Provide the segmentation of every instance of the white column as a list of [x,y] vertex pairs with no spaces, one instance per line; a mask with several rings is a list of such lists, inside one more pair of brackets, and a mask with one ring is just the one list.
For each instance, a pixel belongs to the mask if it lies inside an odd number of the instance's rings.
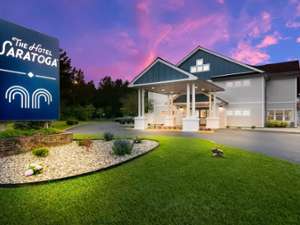
[[192,87],[192,116],[195,116],[196,112],[195,109],[195,103],[196,105],[195,100],[195,85],[193,82]]
[[211,101],[212,103],[211,93],[209,93],[209,116],[213,115],[212,114],[211,111],[212,113],[212,106]]
[[138,117],[141,117],[141,90],[139,87],[138,92]]
[[186,117],[190,117],[190,86],[188,82],[187,84],[186,88],[187,86],[186,101]]
[[216,101],[216,96],[214,93],[213,98],[213,116],[216,117],[217,115]]
[[143,89],[140,91],[142,92],[141,96],[142,100],[141,98],[142,105],[141,107],[142,113],[141,111],[141,116],[144,117],[145,107],[145,100],[144,102],[145,94],[145,90]]

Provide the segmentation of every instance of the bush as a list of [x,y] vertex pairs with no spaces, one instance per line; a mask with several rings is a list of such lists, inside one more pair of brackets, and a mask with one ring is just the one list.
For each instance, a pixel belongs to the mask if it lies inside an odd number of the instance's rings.
[[251,129],[255,129],[257,127],[253,125],[252,127],[251,125]]
[[32,150],[32,154],[39,157],[47,157],[49,153],[49,150],[46,148],[37,148]]
[[135,137],[134,142],[135,143],[137,144],[142,142],[142,139],[139,137]]
[[227,129],[231,127],[229,126],[228,124],[226,127]]
[[114,154],[117,155],[121,156],[127,154],[131,154],[133,146],[133,143],[131,141],[127,140],[118,140],[114,141],[112,149]]
[[79,140],[78,145],[79,143],[79,147],[80,146],[86,147],[87,150],[89,150],[92,144],[92,141],[89,139],[82,139],[84,140]]
[[78,120],[77,120],[73,118],[72,119],[68,119],[66,122],[67,125],[75,125],[79,123]]
[[24,130],[35,129],[35,130],[38,129],[45,128],[45,126],[46,122],[44,121],[22,121],[18,122],[15,122],[14,125],[14,129]]
[[269,120],[268,122],[267,120],[266,126],[272,128],[276,127],[279,128],[283,128],[288,126],[288,122],[284,121],[273,120]]
[[109,132],[105,132],[104,135],[104,139],[105,141],[109,141],[113,140],[114,135],[113,134]]

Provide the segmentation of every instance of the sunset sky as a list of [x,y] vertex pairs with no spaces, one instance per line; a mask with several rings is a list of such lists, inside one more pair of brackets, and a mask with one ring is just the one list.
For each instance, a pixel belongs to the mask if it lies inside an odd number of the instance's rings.
[[0,7],[0,17],[4,19],[56,37],[60,40],[60,47],[66,50],[71,58],[73,66],[83,69],[87,80],[93,80],[97,83],[104,75],[110,75],[116,78],[131,79],[136,75],[155,58],[159,56],[175,63],[198,45],[205,47],[250,64],[260,64],[291,60],[300,58],[300,0],[212,0],[208,1],[194,0],[48,0],[30,0],[24,1],[2,0]]

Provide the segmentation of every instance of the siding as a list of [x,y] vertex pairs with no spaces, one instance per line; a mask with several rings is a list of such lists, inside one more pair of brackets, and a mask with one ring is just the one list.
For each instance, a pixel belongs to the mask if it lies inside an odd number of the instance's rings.
[[190,72],[190,67],[196,65],[196,60],[198,59],[202,59],[204,60],[204,64],[210,64],[210,71],[205,72],[193,73],[195,75],[203,79],[210,79],[211,77],[215,77],[227,74],[238,73],[245,73],[249,72],[250,73],[254,71],[248,68],[232,62],[217,56],[209,53],[202,50],[199,50],[196,52],[180,65],[179,67],[184,70],[188,72]]
[[[251,126],[264,127],[264,107],[265,103],[264,98],[265,91],[264,90],[264,77],[258,77],[250,78],[249,77],[245,78],[231,79],[219,81],[214,81],[214,83],[224,88],[226,91],[218,93],[216,95],[222,98],[229,103],[226,107],[227,117],[227,125],[232,126],[250,127]],[[250,86],[230,87],[225,84],[228,82],[233,82],[231,83],[240,82],[243,84],[245,80],[250,81]],[[247,111],[251,112],[249,116],[240,116],[234,115],[237,110],[242,112]],[[227,115],[231,111],[233,115]]]

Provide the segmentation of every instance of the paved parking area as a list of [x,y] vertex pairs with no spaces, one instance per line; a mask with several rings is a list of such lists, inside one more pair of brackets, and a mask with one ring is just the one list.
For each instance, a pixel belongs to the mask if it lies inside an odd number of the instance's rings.
[[294,162],[300,163],[300,134],[278,133],[235,130],[225,129],[216,131],[215,133],[209,134],[205,134],[189,132],[171,131],[139,131],[121,126],[117,123],[111,122],[102,122],[96,123],[96,122],[69,129],[75,133],[96,133],[111,132],[118,136],[154,135],[163,135],[180,136],[197,137],[214,141],[220,144],[233,146],[245,149],[251,151],[260,152],[272,156],[288,160]]

